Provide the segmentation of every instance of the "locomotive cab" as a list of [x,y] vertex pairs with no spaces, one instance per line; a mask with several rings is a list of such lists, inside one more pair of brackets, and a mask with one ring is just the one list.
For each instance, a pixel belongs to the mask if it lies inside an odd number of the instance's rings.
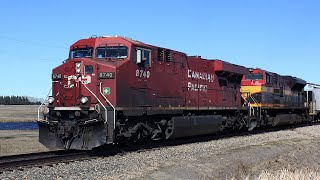
[[249,69],[249,73],[247,75],[243,76],[241,83],[241,93],[243,98],[246,102],[245,104],[251,103],[250,104],[250,105],[256,107],[260,106],[260,104],[262,100],[262,92],[263,87],[270,87],[272,80],[271,74],[267,72],[260,69]]

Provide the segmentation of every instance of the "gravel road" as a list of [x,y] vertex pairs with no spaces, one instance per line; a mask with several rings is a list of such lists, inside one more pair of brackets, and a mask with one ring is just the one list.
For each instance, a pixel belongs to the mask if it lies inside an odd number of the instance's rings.
[[97,157],[91,160],[66,164],[59,164],[52,167],[47,166],[40,168],[33,168],[21,171],[6,172],[0,175],[0,179],[229,179],[233,178],[240,179],[248,175],[255,177],[265,170],[278,170],[282,168],[300,169],[305,167],[317,169],[320,167],[320,125],[315,125],[288,130],[228,138],[188,144],[167,147],[157,148],[150,150],[129,153],[107,157]]

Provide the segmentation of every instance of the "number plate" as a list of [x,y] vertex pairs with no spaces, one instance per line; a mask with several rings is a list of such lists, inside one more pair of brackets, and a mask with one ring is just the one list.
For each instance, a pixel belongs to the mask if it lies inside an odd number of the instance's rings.
[[52,74],[52,80],[61,80],[62,79],[62,75],[60,74]]
[[100,72],[99,75],[99,79],[114,79],[115,77],[115,73],[113,72]]

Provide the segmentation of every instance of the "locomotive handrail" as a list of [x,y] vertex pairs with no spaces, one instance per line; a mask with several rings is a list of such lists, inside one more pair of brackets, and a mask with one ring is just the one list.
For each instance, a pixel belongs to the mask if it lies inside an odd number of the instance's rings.
[[245,103],[242,105],[244,106],[248,104],[248,101],[246,97],[241,93],[241,95],[242,99],[247,103]]
[[106,124],[107,122],[107,109],[106,108],[99,99],[86,85],[85,83],[84,85],[85,87],[97,100],[105,110],[106,117],[105,122]]
[[50,93],[52,89],[52,87],[51,87],[45,99],[41,104],[38,109],[38,121],[40,121],[40,109],[44,104],[45,106],[45,103],[48,99]]
[[248,106],[249,106],[249,112],[250,116],[255,115],[255,107],[246,99],[250,98],[258,107],[256,107],[258,112],[260,106],[260,112],[259,112],[261,115],[261,104],[257,101],[255,97],[251,95],[251,93],[247,91],[244,91],[245,94],[246,92],[246,97],[242,94],[241,93],[241,97],[246,101]]
[[[102,82],[100,82],[100,93],[102,96],[108,103],[113,109],[113,117],[114,119],[113,120],[115,121],[115,108],[112,104],[105,96],[102,92]],[[114,129],[115,127],[115,122],[114,123]]]
[[[253,96],[252,95],[249,91],[245,91],[243,92],[247,94],[247,97],[248,98],[250,98],[253,102],[259,106],[261,106],[261,104],[257,101],[255,97]],[[242,97],[245,101],[249,101],[247,100],[246,99],[246,98],[243,98],[245,97],[241,94]]]
[[255,98],[255,96],[254,98],[251,94],[250,97],[254,102],[256,104],[259,106],[260,106],[260,104]]

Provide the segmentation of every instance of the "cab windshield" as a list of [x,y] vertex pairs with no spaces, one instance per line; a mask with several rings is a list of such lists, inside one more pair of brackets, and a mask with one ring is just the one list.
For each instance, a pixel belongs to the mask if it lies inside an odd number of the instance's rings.
[[246,75],[246,80],[262,80],[263,79],[263,75],[261,74],[249,74],[251,75]]
[[71,59],[76,58],[82,58],[87,57],[85,58],[92,57],[92,53],[93,49],[91,48],[75,48],[77,49],[73,49],[70,54],[70,57]]
[[98,47],[96,51],[96,58],[127,58],[128,54],[128,47],[126,46],[109,46],[105,47]]

